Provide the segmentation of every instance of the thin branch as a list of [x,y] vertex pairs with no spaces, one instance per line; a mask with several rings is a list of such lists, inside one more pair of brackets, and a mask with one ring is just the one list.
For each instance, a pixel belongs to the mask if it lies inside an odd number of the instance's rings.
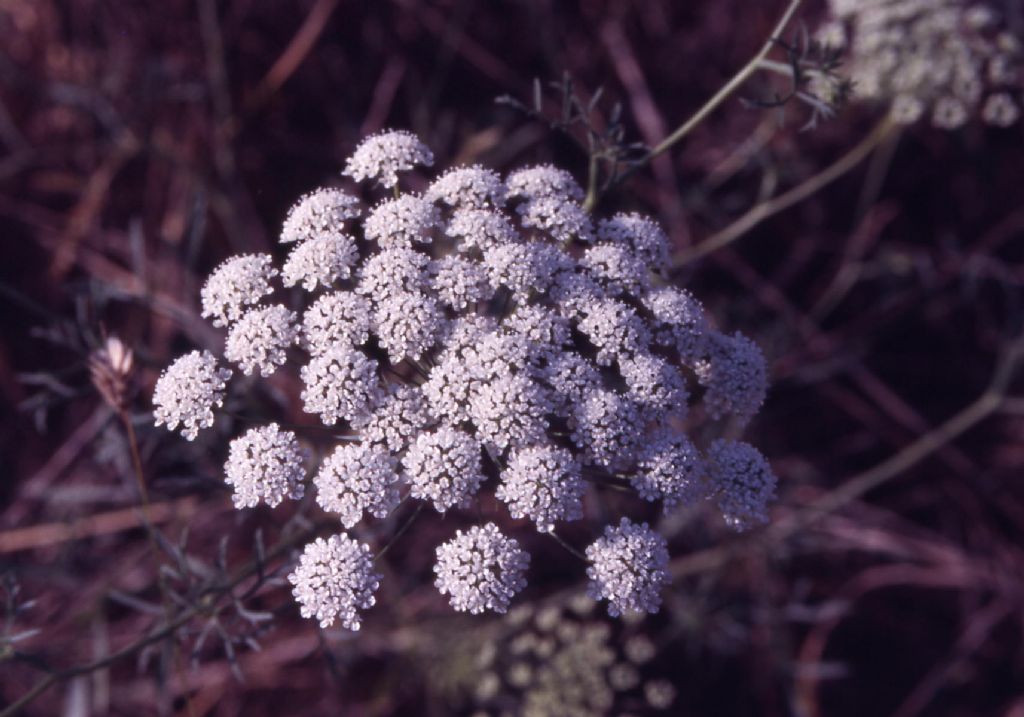
[[678,254],[673,260],[673,267],[682,266],[724,247],[740,238],[763,221],[806,199],[852,170],[863,161],[888,137],[895,126],[887,115],[863,140],[832,164],[795,187],[776,197],[759,203],[726,227],[699,244]]
[[783,32],[800,5],[802,0],[792,0],[773,30],[769,38],[758,53],[700,109],[670,135],[639,160],[638,164],[645,164],[665,152],[685,137],[744,83],[759,67],[761,63],[780,39]]

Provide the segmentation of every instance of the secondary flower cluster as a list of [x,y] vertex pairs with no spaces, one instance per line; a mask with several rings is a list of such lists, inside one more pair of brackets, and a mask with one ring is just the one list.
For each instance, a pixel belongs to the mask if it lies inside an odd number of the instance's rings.
[[[776,482],[765,460],[752,445],[720,439],[702,450],[681,430],[689,413],[742,428],[759,409],[767,388],[765,360],[752,340],[715,330],[694,296],[667,283],[668,238],[654,220],[625,212],[595,222],[580,205],[584,193],[569,173],[548,165],[521,169],[504,178],[482,166],[458,167],[441,174],[422,194],[399,193],[398,174],[432,162],[432,153],[408,132],[390,131],[366,139],[348,162],[344,174],[393,188],[391,196],[366,209],[356,195],[334,188],[317,189],[293,206],[280,237],[291,251],[279,272],[266,254],[231,257],[215,270],[202,289],[202,313],[227,330],[224,357],[245,374],[272,375],[291,359],[298,359],[304,410],[336,429],[342,443],[322,456],[311,482],[319,505],[349,530],[368,517],[384,519],[408,496],[442,513],[471,504],[480,491],[491,491],[515,519],[528,519],[541,533],[583,516],[586,483],[630,485],[640,497],[669,509],[707,499],[717,503],[727,523],[740,530],[765,521]],[[436,550],[436,586],[460,612],[504,611],[525,584],[530,555],[491,522],[459,533]],[[304,615],[356,629],[379,584],[368,546],[342,534],[309,544],[291,580]],[[668,581],[666,540],[650,527],[624,519],[586,549],[592,595],[609,601],[609,613],[658,610],[661,587]],[[294,435],[272,423],[234,439],[225,471],[239,508],[303,496],[307,458]],[[162,375],[153,394],[157,420],[191,439],[213,423],[213,408],[222,405],[230,372],[209,352],[194,352],[175,361]],[[290,307],[273,299],[307,295],[275,289],[276,280],[314,295]]]
[[894,120],[909,124],[926,117],[934,126],[947,129],[958,128],[978,113],[986,123],[1006,127],[1019,118],[1022,84],[1020,39],[1005,30],[1006,23],[995,3],[960,0],[828,0],[831,20],[818,31],[819,39],[827,45],[848,50],[848,65],[855,95],[863,99],[889,102]]

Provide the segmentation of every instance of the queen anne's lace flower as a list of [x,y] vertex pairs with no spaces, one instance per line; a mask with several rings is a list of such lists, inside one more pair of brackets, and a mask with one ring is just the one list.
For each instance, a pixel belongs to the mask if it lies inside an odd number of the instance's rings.
[[254,508],[261,500],[271,507],[275,507],[286,498],[299,499],[304,495],[303,479],[305,475],[304,454],[293,432],[281,430],[275,422],[266,426],[251,429],[231,442],[227,461],[224,467],[225,481],[235,489],[232,498],[235,508]]
[[481,301],[489,300],[494,295],[494,290],[489,281],[487,273],[479,263],[468,260],[456,255],[449,255],[434,264],[431,287],[444,303],[457,311],[461,311]]
[[336,344],[361,345],[368,341],[371,323],[371,306],[366,298],[349,291],[339,291],[322,295],[303,314],[303,332],[306,348],[314,355],[321,355]]
[[283,226],[280,239],[281,243],[301,242],[324,237],[338,237],[343,235],[343,229],[345,221],[359,217],[358,199],[341,190],[333,188],[320,188],[302,197],[290,210]]
[[596,362],[600,365],[610,365],[614,360],[646,352],[650,339],[649,331],[645,324],[631,307],[616,299],[595,300],[585,311],[585,316],[579,323],[578,328],[597,349]]
[[304,387],[301,395],[306,413],[317,413],[326,425],[333,425],[340,418],[350,422],[370,410],[378,392],[377,362],[355,348],[341,344],[336,344],[322,354],[314,357],[300,372]]
[[429,244],[433,239],[431,232],[441,225],[440,213],[437,207],[426,199],[413,195],[407,194],[383,202],[376,206],[367,217],[364,223],[364,232],[367,239],[375,240],[380,248],[407,247],[415,243]]
[[458,167],[450,169],[433,182],[426,193],[427,198],[433,201],[440,201],[450,206],[480,208],[489,206],[500,208],[505,204],[506,188],[499,175],[495,172],[478,165],[467,167]]
[[653,316],[652,328],[655,342],[661,346],[674,349],[679,355],[683,362],[689,365],[702,354],[705,340],[709,330],[703,308],[697,300],[687,292],[673,287],[663,287],[652,291],[643,298],[644,305]]
[[[302,198],[289,213],[280,239],[293,247],[281,273],[284,286],[335,287],[319,297],[299,293],[301,327],[290,309],[265,302],[275,273],[266,254],[237,257],[218,267],[203,289],[203,313],[229,328],[224,355],[247,372],[272,373],[290,355],[311,357],[301,371],[303,409],[328,426],[344,421],[345,443],[328,453],[313,481],[318,503],[354,530],[366,516],[385,517],[399,501],[399,485],[408,485],[408,495],[442,512],[471,505],[477,496],[488,511],[497,497],[513,518],[529,518],[541,532],[582,516],[583,476],[632,488],[642,498],[661,501],[665,510],[708,496],[735,527],[758,522],[775,485],[769,469],[736,443],[698,448],[680,431],[689,398],[687,378],[695,374],[705,408],[695,419],[729,413],[744,422],[759,408],[766,387],[765,361],[751,341],[712,331],[696,298],[667,284],[668,238],[653,220],[637,214],[618,214],[597,224],[596,240],[591,218],[579,203],[584,194],[569,173],[545,165],[514,172],[504,184],[495,172],[476,166],[453,169],[436,178],[423,195],[392,193],[360,220],[359,201],[337,189],[320,189]],[[439,551],[437,585],[460,611],[503,610],[520,584],[527,557],[492,525],[461,534]],[[305,616],[356,627],[377,586],[366,548],[344,535],[311,544],[292,579]],[[610,530],[588,550],[592,594],[611,599],[611,611],[657,609],[665,543],[646,527],[626,522]],[[234,441],[225,471],[240,506],[301,496],[304,468],[294,436],[274,426],[253,430]],[[229,375],[210,354],[195,352],[169,366],[154,391],[155,419],[192,437],[211,423]],[[407,132],[384,132],[363,142],[346,165],[346,175],[396,188],[399,173],[433,161],[428,150]],[[635,685],[636,670],[622,668],[616,682]],[[329,441],[331,430],[310,438]],[[287,351],[294,342],[306,351]]]
[[396,462],[386,448],[367,443],[363,444],[344,444],[335,449],[323,462],[313,481],[317,489],[317,502],[326,511],[339,514],[342,525],[346,528],[352,528],[362,520],[364,512],[383,519],[399,504],[399,492],[397,486],[398,477]]
[[545,415],[551,411],[550,402],[540,386],[523,374],[500,376],[476,387],[469,400],[469,415],[478,433],[485,444],[499,451],[503,451],[510,446],[519,446],[533,444],[542,440],[548,425]]
[[572,440],[579,447],[586,462],[611,469],[623,467],[632,462],[643,431],[642,417],[635,404],[620,394],[604,388],[595,388],[585,394],[580,402],[573,407],[569,419]]
[[214,421],[213,407],[222,406],[226,382],[231,376],[231,370],[218,367],[215,357],[207,351],[194,351],[175,360],[161,375],[155,386],[153,397],[155,425],[166,425],[170,431],[182,426],[181,434],[188,440],[195,440],[199,430],[212,426]]
[[409,448],[403,460],[405,475],[410,485],[410,493],[412,497],[433,502],[435,509],[442,513],[455,506],[466,502],[477,490],[484,479],[481,464],[481,447],[478,441],[462,430],[446,426],[442,426],[432,431],[420,434]]
[[465,208],[455,210],[446,230],[447,235],[458,240],[457,248],[461,252],[482,251],[494,246],[515,243],[518,239],[514,227],[505,214],[493,210]]
[[657,613],[661,603],[660,589],[669,582],[667,543],[663,537],[651,529],[646,523],[636,524],[623,517],[618,526],[606,526],[603,536],[586,548],[586,556],[591,565],[586,571],[590,581],[587,592],[593,599],[609,599],[608,612],[613,618],[627,612]]
[[690,506],[705,494],[701,480],[702,462],[696,448],[686,436],[664,428],[647,439],[638,456],[638,469],[630,481],[641,497],[650,501],[661,500],[666,513],[677,505]]
[[359,257],[352,236],[342,234],[335,236],[323,236],[305,241],[294,248],[282,268],[282,283],[289,288],[298,284],[308,291],[314,291],[319,284],[328,289],[335,281],[349,278],[352,267]]
[[419,433],[433,425],[434,421],[428,409],[425,396],[420,388],[406,385],[393,384],[371,412],[353,420],[353,427],[357,429],[364,440],[384,447],[394,454],[404,451]]
[[526,584],[524,574],[529,564],[529,555],[520,548],[517,541],[503,535],[493,522],[481,526],[474,526],[465,532],[458,530],[454,538],[438,547],[436,553],[437,561],[434,568],[436,577],[435,585],[442,594],[449,595],[452,607],[458,611],[478,614],[486,610],[505,614],[511,600]]
[[355,290],[375,302],[396,293],[422,291],[427,288],[429,257],[410,248],[393,247],[379,252],[368,258],[363,264],[359,272],[360,281]]
[[378,589],[382,576],[374,572],[372,557],[368,546],[345,535],[341,534],[318,539],[306,545],[298,565],[287,578],[294,585],[293,594],[300,606],[300,612],[303,617],[317,619],[322,628],[329,628],[338,620],[345,629],[356,631],[362,626],[359,610],[368,609],[375,604],[374,592]]
[[446,321],[443,312],[434,299],[422,292],[397,292],[378,301],[373,314],[373,325],[381,346],[387,351],[390,361],[395,364],[407,357],[417,361],[434,345],[438,337],[443,333]]
[[412,133],[400,130],[387,130],[363,139],[347,162],[343,173],[357,181],[376,180],[386,188],[394,187],[398,182],[398,172],[408,171],[417,166],[432,166],[434,161],[433,153]]
[[582,201],[585,193],[569,172],[550,165],[538,165],[511,172],[506,179],[506,184],[509,196],[520,197],[528,199],[535,199],[543,197],[553,197],[576,201]]
[[539,531],[546,532],[552,531],[556,522],[576,520],[583,516],[581,500],[585,487],[580,475],[580,466],[568,450],[549,444],[541,444],[513,450],[509,457],[507,467],[501,474],[501,482],[495,495],[508,505],[510,515],[514,518],[529,518],[535,522]]
[[650,264],[636,257],[629,248],[619,244],[600,243],[589,247],[584,254],[580,262],[585,271],[592,276],[607,296],[619,296],[623,294],[638,295],[647,286]]
[[768,522],[767,504],[774,498],[777,480],[764,456],[755,448],[747,443],[718,439],[710,445],[706,458],[712,493],[727,524],[740,531]]
[[247,307],[255,304],[273,291],[269,281],[279,273],[271,265],[271,257],[265,253],[252,255],[238,255],[223,262],[208,278],[201,291],[202,313],[203,318],[211,318],[214,326],[222,327],[237,319]]
[[745,422],[755,414],[764,401],[767,390],[767,367],[764,357],[756,343],[738,333],[731,336],[714,332],[708,335],[706,345],[707,354],[694,367],[699,380],[707,389],[703,400],[710,414],[716,418],[728,414],[733,414]]
[[620,213],[599,223],[597,231],[597,240],[627,247],[635,255],[644,266],[651,270],[660,272],[666,270],[669,264],[669,246],[668,237],[658,224],[649,218],[637,213]]
[[[951,0],[861,0],[855,3],[844,0],[830,0],[831,20],[823,26],[819,36],[823,41],[846,46],[844,67],[848,67],[855,97],[863,100],[888,102],[893,120],[908,124],[926,116],[934,126],[946,129],[960,127],[979,111],[984,121],[1008,122],[1016,119],[1017,108],[1007,93],[1018,94],[1021,88],[1021,47],[1018,39],[1001,27],[1001,22],[988,4]],[[995,116],[985,111],[993,97],[1005,97],[1007,113]]]
[[688,394],[684,377],[676,367],[662,358],[648,354],[637,354],[631,357],[620,359],[619,370],[626,382],[628,389],[627,394],[647,418],[661,420],[670,414],[681,418],[686,414]]
[[589,215],[579,204],[558,196],[541,196],[518,206],[517,210],[523,227],[533,228],[546,233],[555,241],[565,243],[575,239],[586,242],[593,241],[593,230]]
[[279,304],[258,308],[245,312],[231,328],[226,339],[225,350],[225,357],[229,360],[237,363],[245,375],[249,375],[258,370],[262,376],[269,376],[285,363],[287,349],[299,339],[296,314]]

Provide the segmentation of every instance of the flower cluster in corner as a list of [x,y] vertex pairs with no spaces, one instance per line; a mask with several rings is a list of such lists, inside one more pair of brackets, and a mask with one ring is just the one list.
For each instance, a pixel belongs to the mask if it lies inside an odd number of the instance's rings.
[[[639,497],[670,509],[706,500],[718,506],[727,524],[740,530],[765,522],[776,481],[763,455],[745,442],[719,440],[702,447],[683,432],[688,414],[742,429],[765,400],[766,363],[756,344],[741,335],[717,330],[695,297],[667,282],[669,240],[655,221],[627,212],[596,220],[579,204],[584,194],[571,174],[551,166],[533,166],[502,176],[482,166],[455,167],[441,174],[422,194],[400,193],[399,174],[434,163],[431,151],[409,132],[386,131],[364,140],[346,166],[345,175],[391,189],[387,197],[367,208],[356,194],[337,188],[321,188],[300,199],[286,219],[280,240],[291,252],[279,271],[266,254],[235,256],[216,268],[202,289],[203,314],[227,330],[224,357],[243,373],[269,376],[296,361],[304,410],[335,430],[341,444],[321,457],[310,482],[318,504],[348,530],[365,520],[384,519],[407,497],[443,513],[470,505],[485,490],[507,506],[511,518],[529,520],[541,533],[585,516],[584,496],[590,482],[631,486]],[[517,541],[492,523],[459,532],[436,550],[436,586],[456,610],[505,612],[526,581],[530,557]],[[309,544],[290,578],[303,615],[357,630],[379,584],[369,546],[343,533]],[[624,518],[586,548],[591,596],[609,601],[609,613],[657,611],[668,576],[667,541],[652,528]],[[225,472],[239,508],[303,496],[308,457],[292,433],[271,424],[234,439]],[[160,377],[153,396],[156,420],[192,439],[212,424],[232,373],[207,351],[179,357]]]
[[904,125],[923,119],[944,130],[960,127],[976,115],[988,124],[1005,127],[1018,121],[1024,78],[1021,70],[1024,54],[1020,39],[1007,30],[1007,13],[1000,12],[1000,5],[1010,12],[1010,2],[954,0],[829,0],[829,19],[816,33],[823,44],[847,51],[846,63],[856,99],[888,102],[893,120]]

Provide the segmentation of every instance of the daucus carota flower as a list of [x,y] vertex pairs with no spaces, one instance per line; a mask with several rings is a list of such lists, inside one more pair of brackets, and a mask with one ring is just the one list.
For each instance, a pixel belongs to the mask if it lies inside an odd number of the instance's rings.
[[252,255],[240,255],[227,259],[208,278],[201,291],[202,313],[203,318],[211,318],[214,326],[225,326],[239,317],[247,307],[254,305],[273,291],[269,281],[279,272],[271,266],[271,257],[265,253]]
[[207,351],[194,351],[175,360],[162,374],[156,384],[153,395],[155,425],[166,425],[170,431],[182,426],[181,433],[188,440],[195,440],[199,430],[212,426],[214,421],[213,408],[222,405],[227,381],[231,375],[231,370],[218,367],[216,358]]
[[[287,305],[267,301],[275,271],[267,255],[237,256],[218,267],[203,288],[203,312],[219,326],[229,326],[224,357],[248,373],[271,374],[291,358],[299,360],[303,410],[331,429],[303,434],[324,458],[313,478],[316,503],[354,531],[366,520],[387,518],[403,493],[444,513],[477,506],[490,513],[499,502],[513,519],[528,519],[541,533],[582,517],[587,482],[605,483],[670,508],[709,498],[735,528],[762,521],[776,485],[765,460],[745,443],[695,441],[683,433],[683,417],[705,436],[700,420],[728,414],[730,436],[756,412],[764,397],[768,377],[763,356],[750,340],[710,330],[702,305],[687,291],[668,284],[668,238],[655,221],[636,213],[593,219],[580,204],[584,193],[570,173],[547,165],[513,172],[506,181],[482,166],[455,168],[438,176],[422,195],[378,190],[397,187],[400,173],[432,164],[430,152],[409,132],[384,132],[363,141],[345,167],[346,175],[375,183],[378,198],[368,213],[359,212],[360,201],[340,190],[322,188],[302,198],[291,210],[280,237],[292,250],[281,271],[282,284],[325,293],[286,292]],[[461,533],[437,550],[436,585],[458,611],[504,610],[522,584],[528,556],[490,523]],[[356,629],[378,586],[368,548],[343,534],[310,543],[291,578],[303,615]],[[623,520],[587,549],[591,595],[609,600],[611,613],[657,610],[658,590],[667,579],[665,541],[648,527]],[[233,440],[225,473],[239,507],[302,495],[305,467],[295,436],[272,423]],[[157,423],[180,429],[188,439],[212,424],[230,373],[209,353],[194,352],[172,364],[157,383],[153,401]],[[246,413],[294,403],[291,382],[277,378],[268,395],[252,394]],[[621,664],[613,681],[637,688],[638,672]],[[687,413],[694,377],[704,410]],[[522,685],[533,679],[529,664],[514,670]]]
[[293,594],[300,606],[300,612],[303,617],[316,619],[322,628],[329,628],[337,621],[346,629],[357,631],[361,625],[360,610],[370,609],[375,603],[374,594],[378,588],[382,576],[375,572],[369,547],[343,534],[318,539],[306,545],[296,568],[287,578],[294,585]]
[[313,481],[317,489],[317,502],[325,511],[337,513],[344,528],[351,528],[361,521],[365,512],[379,518],[385,518],[399,503],[399,494],[397,486],[398,476],[396,462],[387,449],[374,444],[361,444],[344,444],[336,448],[323,462]]
[[410,170],[418,166],[432,167],[434,161],[433,152],[412,133],[400,130],[387,130],[363,139],[347,162],[343,173],[357,181],[374,180],[388,189],[398,184],[398,173]]
[[539,531],[548,532],[553,530],[556,522],[575,520],[583,516],[581,500],[585,487],[580,475],[580,467],[570,451],[550,444],[539,444],[513,450],[509,457],[507,466],[501,474],[501,482],[496,492],[496,497],[508,506],[510,515],[515,518],[528,518],[534,521]]
[[407,247],[415,243],[428,244],[433,240],[432,231],[441,225],[440,211],[432,202],[415,195],[407,194],[382,202],[372,209],[364,223],[365,238],[374,240],[380,248]]
[[306,348],[312,355],[321,355],[336,344],[359,345],[366,343],[369,338],[372,318],[370,302],[364,297],[349,291],[340,291],[321,295],[303,314],[302,330]]
[[529,555],[520,548],[517,541],[502,534],[495,524],[489,523],[482,526],[475,526],[464,532],[459,530],[454,538],[438,547],[434,569],[436,576],[435,585],[442,594],[448,595],[453,609],[478,614],[487,610],[505,614],[512,598],[526,585],[525,572],[529,564]]
[[336,281],[349,278],[351,269],[358,257],[354,239],[347,235],[342,234],[335,236],[323,236],[305,241],[294,248],[282,268],[282,283],[288,287],[300,285],[307,291],[313,291],[320,285],[328,289]]
[[437,511],[442,513],[455,506],[466,502],[478,489],[484,478],[481,465],[481,447],[479,441],[460,429],[447,426],[442,426],[432,431],[420,434],[409,448],[403,460],[403,465],[412,497],[431,501]]
[[337,343],[322,354],[313,357],[307,365],[302,367],[300,373],[304,386],[301,396],[307,413],[319,414],[322,421],[328,425],[333,425],[340,419],[351,421],[370,410],[379,390],[377,362],[353,347]]
[[335,237],[342,236],[345,222],[360,216],[357,198],[339,189],[331,188],[320,188],[302,197],[290,210],[283,226],[280,238],[281,243],[295,243],[325,237]]
[[712,494],[727,524],[737,530],[744,530],[768,522],[767,506],[774,498],[777,480],[764,456],[755,447],[743,442],[718,439],[709,447],[706,459]]
[[499,175],[495,172],[478,165],[467,167],[458,167],[448,170],[432,183],[426,193],[427,198],[433,201],[439,201],[453,207],[483,208],[488,206],[500,208],[505,204],[506,188]]
[[224,467],[225,481],[234,488],[232,498],[235,508],[253,508],[261,501],[274,508],[286,498],[298,499],[304,496],[303,480],[305,476],[304,454],[293,432],[280,429],[276,422],[265,426],[251,429],[231,442],[227,461]]
[[608,599],[608,613],[613,617],[628,612],[657,613],[660,607],[662,587],[669,582],[667,544],[665,538],[651,529],[646,523],[636,524],[623,517],[618,526],[606,526],[603,536],[586,548],[586,556],[591,565],[586,571],[589,578],[588,595],[595,599]]
[[261,375],[269,376],[285,363],[287,349],[299,339],[296,314],[279,304],[248,310],[232,325],[227,337],[225,347],[225,358],[238,364],[244,374],[249,375],[258,370]]

